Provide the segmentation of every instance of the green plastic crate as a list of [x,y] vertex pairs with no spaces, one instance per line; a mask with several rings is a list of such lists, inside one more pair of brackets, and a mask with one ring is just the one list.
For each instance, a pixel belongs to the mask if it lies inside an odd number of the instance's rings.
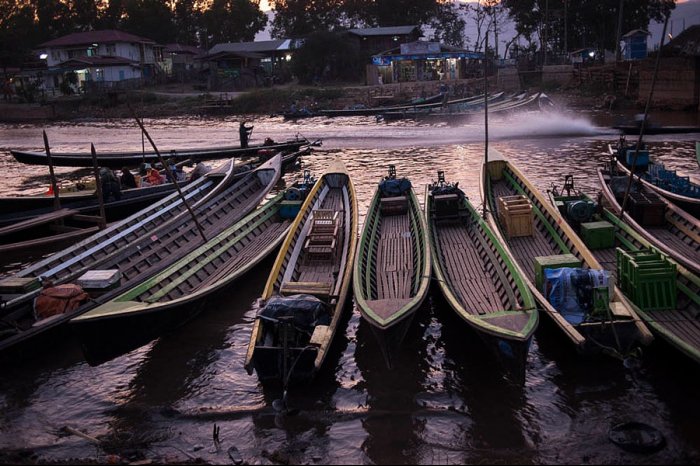
[[614,226],[610,223],[606,221],[599,221],[595,222],[582,223],[580,226],[580,237],[590,250],[606,249],[611,248],[615,246],[615,233]]
[[629,253],[617,248],[618,280],[622,290],[640,309],[648,311],[652,310],[675,309],[677,305],[677,299],[676,264],[668,260],[668,257],[654,250]]
[[571,254],[562,254],[564,255],[544,256],[539,256],[534,258],[533,260],[535,271],[536,288],[541,291],[544,283],[544,269],[556,269],[565,267],[574,268],[581,268],[582,262],[575,256]]

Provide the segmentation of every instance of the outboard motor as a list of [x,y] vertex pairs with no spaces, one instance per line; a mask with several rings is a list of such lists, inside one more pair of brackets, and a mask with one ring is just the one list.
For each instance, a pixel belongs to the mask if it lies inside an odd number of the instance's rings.
[[595,203],[587,200],[578,200],[566,202],[566,213],[568,218],[572,221],[578,223],[585,223],[590,221],[595,213],[596,207]]

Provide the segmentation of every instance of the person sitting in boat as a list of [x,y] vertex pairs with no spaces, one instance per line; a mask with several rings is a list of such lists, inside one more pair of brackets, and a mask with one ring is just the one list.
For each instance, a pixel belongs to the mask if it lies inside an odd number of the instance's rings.
[[239,130],[239,134],[240,138],[241,148],[247,148],[249,139],[254,127],[252,126],[246,126],[246,121],[240,122]]
[[103,198],[107,203],[111,200],[119,201],[121,198],[121,186],[117,177],[111,169],[104,167],[100,169],[100,179],[102,190]]
[[151,168],[148,172],[147,176],[145,178],[144,183],[148,186],[153,186],[163,184],[165,180],[163,176],[155,169]]
[[190,181],[194,181],[210,171],[211,171],[211,167],[205,164],[201,160],[197,160],[195,167],[190,173],[189,178]]
[[124,189],[131,189],[137,187],[137,183],[135,177],[127,167],[123,167],[121,170],[121,178],[120,176],[121,187]]

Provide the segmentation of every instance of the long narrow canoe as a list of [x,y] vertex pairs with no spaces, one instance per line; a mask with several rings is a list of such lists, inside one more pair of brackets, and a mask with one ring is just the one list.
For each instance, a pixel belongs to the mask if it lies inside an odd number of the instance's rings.
[[[261,381],[301,382],[310,380],[321,368],[338,328],[349,295],[352,273],[352,265],[357,243],[358,214],[356,193],[348,172],[341,161],[334,161],[311,189],[287,235],[275,262],[262,295],[262,308],[254,322],[245,362],[245,367],[249,374],[256,372]],[[267,313],[274,306],[285,306],[290,313],[275,320]],[[316,306],[318,313],[314,317],[307,308],[299,308],[299,301]],[[292,317],[306,321],[303,328],[288,320]]]
[[[373,197],[366,216],[355,263],[354,280],[354,293],[357,306],[364,319],[370,324],[384,354],[387,364],[391,367],[392,355],[400,345],[417,311],[425,299],[429,289],[431,269],[429,240],[424,218],[417,198],[412,187],[398,196],[383,194],[380,184]],[[397,181],[390,168],[390,179]]]
[[[388,109],[380,114],[385,121],[392,121],[404,119],[417,119],[428,118],[432,115],[461,114],[476,110],[483,107],[484,96],[482,95],[468,98],[450,101],[444,105],[440,105],[413,107],[408,107],[397,109]],[[505,98],[505,93],[501,92],[488,95],[488,102],[491,104],[498,102],[505,102],[518,97],[513,97]]]
[[483,96],[475,96],[450,100],[444,104],[442,101],[443,95],[441,94],[431,98],[432,102],[414,103],[396,106],[392,106],[368,108],[352,109],[328,110],[320,110],[317,114],[330,117],[355,116],[366,116],[383,114],[389,112],[415,111],[439,108],[444,105],[451,106],[466,104],[479,101],[479,99],[483,100]]
[[124,292],[110,301],[71,320],[71,326],[80,341],[86,360],[92,365],[96,365],[140,347],[155,338],[195,317],[203,308],[206,297],[214,292],[230,285],[278,248],[293,220],[279,215],[285,193],[280,193],[259,208],[177,262],[151,278]]
[[[119,201],[113,200],[105,203],[107,222],[113,222],[121,220],[151,205],[176,191],[174,184],[170,183],[165,183],[161,185],[127,189],[121,191],[121,197]],[[0,227],[13,224],[53,212],[54,208],[54,200],[52,196],[38,195],[36,196],[8,196],[0,197]],[[94,215],[99,212],[99,201],[94,190],[72,192],[62,192],[60,196],[61,207],[74,210],[81,214]],[[306,154],[304,150],[284,153],[282,160],[283,167],[294,163],[300,155]],[[252,165],[234,166],[234,176],[243,177],[248,170],[256,168],[264,161]],[[181,188],[189,183],[180,183]]]
[[[647,197],[652,197],[665,205],[665,211],[663,217],[654,225],[642,225],[635,216],[630,213],[630,204],[629,200],[623,219],[630,225],[651,244],[694,273],[700,275],[700,221],[660,196],[654,196],[654,192],[644,185],[639,183],[636,178],[631,189],[647,193]],[[609,170],[598,168],[598,175],[604,197],[613,211],[619,213],[621,209],[620,199],[624,197],[624,189],[626,189],[628,177],[624,175],[611,177]],[[614,193],[610,183],[614,183],[619,187],[618,194]]]
[[[676,290],[676,307],[661,309],[643,309],[633,302],[631,298],[627,297],[636,313],[641,316],[654,333],[700,364],[700,323],[697,318],[700,314],[700,278],[677,263]],[[591,251],[602,265],[617,278],[617,262],[616,249],[620,248],[625,251],[635,253],[652,249],[653,245],[626,222],[620,219],[609,209],[603,208],[600,214],[595,216],[591,221],[606,221],[614,226],[615,236],[615,246],[608,248],[595,249]],[[558,209],[574,229],[578,227],[566,215],[565,202],[582,200],[593,203],[585,194],[576,192],[565,195],[555,191],[550,196],[551,203],[562,206]]]
[[[605,316],[586,315],[583,321],[572,323],[552,305],[536,285],[534,258],[567,254],[573,255],[585,269],[604,270],[601,265],[558,212],[550,203],[527,179],[516,167],[495,150],[489,153],[489,163],[482,165],[482,195],[487,199],[490,210],[488,220],[501,241],[506,244],[527,280],[531,291],[541,306],[541,310],[552,319],[561,331],[575,346],[578,351],[584,353],[603,353],[623,357],[637,344],[649,344],[654,338],[616,286],[610,296],[611,301]],[[506,228],[499,216],[498,197],[524,195],[531,203],[533,216],[532,235],[508,237]]]
[[[166,150],[160,151],[163,157],[179,161],[190,159],[224,159],[236,157],[256,155],[262,150],[272,153],[283,151],[296,151],[303,146],[310,143],[305,139],[296,139],[278,143],[263,145],[255,145],[244,148],[233,146],[214,147],[214,148]],[[120,168],[126,166],[137,166],[143,162],[156,163],[160,160],[155,152],[98,152],[97,158],[99,166],[114,168]],[[92,156],[89,152],[85,153],[55,153],[51,152],[53,166],[84,167],[93,167]],[[11,150],[10,152],[17,161],[21,163],[37,165],[48,165],[46,154],[41,152],[30,152]]]
[[[691,181],[687,181],[683,188],[675,191],[672,183],[664,183],[665,180],[655,177],[652,173],[657,173],[665,169],[664,165],[650,161],[648,168],[645,172],[636,172],[637,179],[648,188],[656,192],[685,211],[696,217],[700,217],[700,185],[696,184]],[[617,170],[622,174],[629,176],[630,172],[629,167],[623,162],[622,155],[609,144],[608,149],[611,156],[615,157]]]
[[270,191],[281,175],[281,155],[279,154],[263,165],[236,182],[230,170],[226,180],[192,206],[197,223],[187,211],[180,213],[154,228],[144,232],[139,227],[146,227],[153,216],[167,215],[169,205],[149,215],[145,220],[115,234],[118,238],[107,237],[104,241],[87,240],[71,252],[64,252],[59,255],[62,259],[56,264],[53,256],[31,270],[46,269],[49,260],[53,267],[39,276],[50,278],[56,284],[72,281],[87,270],[120,270],[121,279],[117,287],[70,312],[53,318],[35,321],[31,307],[27,305],[28,298],[38,294],[38,290],[10,298],[9,304],[15,309],[4,314],[2,321],[16,330],[6,334],[7,338],[0,340],[0,351],[21,343],[86,312],[98,305],[106,302],[125,290],[145,281],[155,274],[173,264],[203,243],[202,234],[209,240],[251,212]]
[[442,183],[426,187],[425,207],[431,250],[433,268],[443,294],[454,311],[470,326],[474,329],[489,348],[517,380],[524,380],[527,357],[533,334],[538,325],[539,317],[534,297],[506,249],[464,195],[454,188],[447,194]]

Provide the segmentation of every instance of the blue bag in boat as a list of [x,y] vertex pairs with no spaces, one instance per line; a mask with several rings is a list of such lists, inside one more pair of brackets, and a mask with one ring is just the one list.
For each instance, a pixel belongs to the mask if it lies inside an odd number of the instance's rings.
[[394,179],[396,178],[389,178],[381,181],[379,185],[379,188],[383,197],[395,197],[400,196],[407,192],[411,189],[411,185],[410,181],[406,178]]
[[607,271],[576,268],[544,269],[544,295],[552,306],[572,325],[577,325],[583,322],[594,312],[595,288],[610,287],[610,275]]
[[331,322],[326,303],[311,295],[299,294],[287,297],[277,296],[270,298],[264,308],[259,311],[258,316],[262,319],[275,323],[289,323],[299,330],[305,332],[312,333],[316,325],[327,325]]

